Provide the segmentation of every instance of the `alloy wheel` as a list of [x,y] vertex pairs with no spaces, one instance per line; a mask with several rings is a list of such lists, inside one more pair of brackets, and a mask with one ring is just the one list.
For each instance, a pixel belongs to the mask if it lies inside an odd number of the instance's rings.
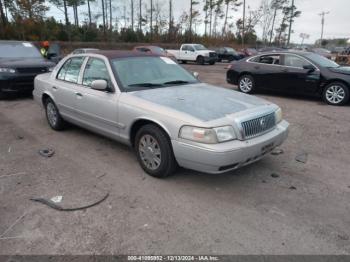
[[47,114],[48,120],[52,126],[56,126],[58,119],[58,113],[56,108],[52,102],[48,102],[46,109],[47,109]]
[[240,90],[246,93],[250,92],[252,89],[253,85],[252,80],[247,77],[245,77],[241,79],[239,83]]
[[345,91],[343,87],[338,85],[333,85],[328,88],[327,87],[326,94],[326,98],[330,103],[335,104],[341,103],[344,100],[345,96]]

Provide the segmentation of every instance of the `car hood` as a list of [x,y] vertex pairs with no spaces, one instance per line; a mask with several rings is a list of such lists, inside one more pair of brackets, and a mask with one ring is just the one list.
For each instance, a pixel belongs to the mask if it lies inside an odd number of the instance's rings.
[[218,87],[203,83],[194,84],[168,87],[133,92],[132,95],[150,102],[176,110],[187,114],[203,121],[209,121],[222,118],[228,115],[249,109],[260,106],[269,105],[270,103],[262,99],[225,88]]
[[339,73],[343,74],[350,75],[350,66],[341,66],[339,67],[334,68],[330,68],[328,69],[332,72]]
[[0,58],[0,66],[3,67],[17,68],[32,67],[51,67],[56,65],[52,62],[43,58]]

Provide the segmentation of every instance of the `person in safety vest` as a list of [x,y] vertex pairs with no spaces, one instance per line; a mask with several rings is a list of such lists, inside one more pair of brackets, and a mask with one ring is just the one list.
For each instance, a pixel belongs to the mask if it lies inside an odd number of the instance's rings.
[[49,42],[47,41],[45,41],[41,43],[41,47],[40,52],[43,57],[47,58],[49,46]]

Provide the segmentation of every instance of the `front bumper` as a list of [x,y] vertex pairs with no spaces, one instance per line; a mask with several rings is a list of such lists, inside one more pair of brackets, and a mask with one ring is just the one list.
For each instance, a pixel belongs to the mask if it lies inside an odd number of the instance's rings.
[[206,145],[206,148],[197,145],[181,142],[183,141],[172,140],[172,145],[175,157],[179,165],[185,168],[191,169],[206,173],[222,173],[239,168],[259,160],[270,152],[276,147],[282,144],[288,135],[289,122],[283,121],[271,131],[263,135],[244,141],[237,140],[213,145]]
[[32,91],[34,87],[34,79],[36,75],[30,74],[13,74],[15,75],[7,76],[1,76],[0,81],[0,91],[10,93],[17,92],[21,92]]

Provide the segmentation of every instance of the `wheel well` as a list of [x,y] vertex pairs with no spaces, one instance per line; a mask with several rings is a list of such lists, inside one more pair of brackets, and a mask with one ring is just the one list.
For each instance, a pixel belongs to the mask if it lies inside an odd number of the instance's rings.
[[134,147],[135,139],[137,133],[139,129],[145,125],[150,124],[157,126],[159,128],[165,133],[169,140],[170,142],[170,137],[168,133],[165,131],[163,127],[156,123],[150,120],[142,119],[140,119],[133,123],[130,130],[130,140],[132,147]]
[[331,83],[338,82],[339,82],[343,84],[348,88],[350,88],[349,84],[346,82],[340,79],[329,79],[331,80],[327,80],[324,84],[322,90],[325,90],[323,89]]
[[249,75],[251,76],[253,75],[249,72],[242,72],[238,75],[238,79],[237,77],[238,80],[241,76],[245,75]]
[[50,96],[46,94],[43,94],[42,98],[42,102],[44,106],[46,101],[46,100],[50,98]]

